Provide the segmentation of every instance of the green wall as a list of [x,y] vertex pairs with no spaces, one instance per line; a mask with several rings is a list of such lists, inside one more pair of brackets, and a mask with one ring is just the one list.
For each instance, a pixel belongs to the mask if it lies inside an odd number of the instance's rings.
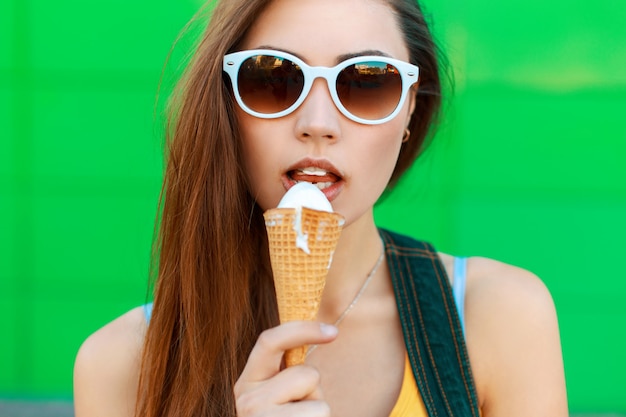
[[[436,31],[454,66],[456,86],[435,144],[397,190],[376,209],[379,224],[431,241],[441,250],[456,254],[494,257],[535,271],[551,289],[559,313],[571,411],[576,412],[626,412],[626,281],[623,277],[626,227],[626,129],[623,116],[626,103],[626,1],[598,0],[592,3],[573,0],[427,0]],[[6,0],[0,3],[0,345],[0,398],[71,398],[72,360],[81,341],[95,329],[145,299],[151,240],[161,176],[161,105],[155,105],[161,70],[177,34],[198,7],[200,0],[113,1],[95,4],[76,1]],[[185,38],[176,49],[164,77],[164,94],[190,40]]]

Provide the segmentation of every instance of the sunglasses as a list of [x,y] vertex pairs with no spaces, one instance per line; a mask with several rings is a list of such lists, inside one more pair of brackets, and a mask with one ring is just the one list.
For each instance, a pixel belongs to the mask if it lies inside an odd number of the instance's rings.
[[333,67],[310,66],[297,57],[281,51],[259,49],[232,53],[224,56],[223,69],[230,78],[237,103],[244,111],[253,116],[268,119],[283,117],[291,113],[298,108],[306,98],[316,78],[325,78],[333,101],[342,114],[355,122],[372,125],[384,123],[394,118],[400,111],[411,87],[418,82],[419,68],[409,63],[384,56],[361,56],[348,59]]

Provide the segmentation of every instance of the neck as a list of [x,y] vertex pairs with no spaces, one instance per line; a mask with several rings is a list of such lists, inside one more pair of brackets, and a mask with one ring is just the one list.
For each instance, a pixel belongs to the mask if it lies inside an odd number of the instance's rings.
[[370,211],[353,223],[343,229],[340,239],[334,254],[332,263],[326,283],[318,317],[320,321],[333,323],[351,302],[376,263],[381,253],[381,240],[373,218],[373,213]]

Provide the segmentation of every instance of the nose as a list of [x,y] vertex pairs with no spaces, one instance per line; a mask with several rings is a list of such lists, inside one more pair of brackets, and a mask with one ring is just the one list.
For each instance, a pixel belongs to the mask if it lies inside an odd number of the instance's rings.
[[295,126],[296,134],[299,140],[318,139],[338,140],[340,134],[339,118],[343,117],[333,102],[326,80],[319,78],[314,81],[310,91],[306,98],[296,112],[297,121]]

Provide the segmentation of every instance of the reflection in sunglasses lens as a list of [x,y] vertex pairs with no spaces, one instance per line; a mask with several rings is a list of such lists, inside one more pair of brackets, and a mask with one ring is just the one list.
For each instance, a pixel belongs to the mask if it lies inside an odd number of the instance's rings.
[[391,114],[398,104],[402,91],[402,80],[398,69],[392,65],[380,62],[365,62],[347,66],[337,77],[336,85],[338,96],[341,102],[348,111],[358,117],[369,120],[381,119]]
[[248,107],[257,112],[268,114],[280,112],[290,107],[297,99],[302,91],[304,84],[304,76],[299,66],[287,59],[268,55],[256,55],[243,62],[238,73],[238,86],[241,97]]

